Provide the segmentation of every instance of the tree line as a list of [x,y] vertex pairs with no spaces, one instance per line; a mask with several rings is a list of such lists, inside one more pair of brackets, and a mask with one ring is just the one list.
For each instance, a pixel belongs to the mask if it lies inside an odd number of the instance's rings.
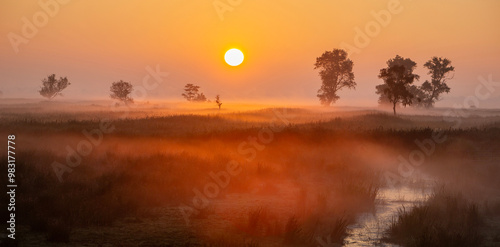
[[[378,78],[383,80],[383,83],[375,87],[376,92],[379,96],[379,104],[384,105],[391,105],[395,115],[397,105],[430,108],[440,99],[442,94],[450,92],[450,88],[446,83],[454,77],[450,74],[455,71],[449,59],[440,57],[433,57],[423,65],[428,71],[431,80],[427,80],[419,86],[413,85],[414,81],[418,81],[421,77],[413,72],[417,66],[413,60],[396,55],[396,57],[388,60],[386,64],[388,66],[381,69]],[[356,85],[355,78],[353,71],[353,62],[349,59],[346,51],[341,49],[335,49],[332,51],[327,51],[317,58],[313,68],[318,70],[322,83],[317,95],[322,105],[329,106],[334,103],[339,99],[338,93],[342,88],[355,89]]]
[[[62,96],[62,91],[67,88],[71,84],[66,77],[61,77],[57,79],[55,74],[51,74],[46,78],[42,79],[42,86],[39,91],[40,95],[50,100],[58,96]],[[127,105],[133,103],[133,99],[130,95],[133,90],[133,85],[129,82],[121,80],[111,84],[110,89],[110,98],[115,99],[122,102]],[[187,101],[192,102],[210,102],[202,92],[199,92],[199,86],[192,84],[186,84],[184,89],[184,93],[181,94]],[[216,95],[215,99],[215,103],[220,111],[222,104],[220,95]]]
[[[456,70],[447,58],[433,57],[424,64],[431,78],[419,86],[412,84],[421,77],[413,72],[418,65],[413,60],[396,55],[396,57],[388,60],[385,67],[381,69],[378,78],[383,80],[382,84],[376,86],[375,91],[379,96],[378,102],[382,105],[391,105],[395,115],[397,106],[412,106],[426,108],[430,108],[441,99],[441,94],[451,92],[447,82],[454,77],[450,74]],[[313,69],[318,70],[322,83],[317,95],[321,104],[328,107],[339,99],[338,92],[344,88],[355,89],[357,85],[353,71],[353,61],[349,59],[346,51],[341,49],[335,49],[324,53],[317,58]],[[71,84],[66,77],[56,78],[55,73],[42,80],[42,86],[38,93],[49,100],[61,94],[62,91]],[[110,97],[126,104],[133,103],[133,99],[130,95],[133,90],[133,85],[129,82],[120,80],[111,84],[110,91]],[[186,84],[182,95],[188,102],[211,102],[200,90],[199,86],[192,84]],[[215,103],[221,110],[222,103],[219,95],[215,95]]]

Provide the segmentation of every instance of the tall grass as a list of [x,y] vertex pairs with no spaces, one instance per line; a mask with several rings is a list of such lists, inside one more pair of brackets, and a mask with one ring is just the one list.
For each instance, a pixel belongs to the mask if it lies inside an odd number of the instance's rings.
[[283,239],[283,244],[294,246],[318,246],[318,239],[327,239],[328,243],[340,245],[344,244],[344,240],[348,234],[348,225],[352,223],[352,219],[343,215],[337,215],[336,218],[327,220],[318,218],[314,219],[312,224],[307,224],[303,221],[301,221],[297,216],[293,215],[288,218],[285,227]]
[[483,237],[480,232],[480,228],[483,223],[477,204],[470,202],[460,194],[453,193],[440,190],[432,195],[428,201],[409,210],[405,208],[400,209],[389,228],[387,233],[388,235],[386,240],[406,246],[477,246],[482,242]]
[[[140,217],[150,208],[176,206],[193,202],[193,188],[202,189],[211,179],[208,173],[223,171],[227,162],[233,158],[241,162],[243,170],[214,200],[223,200],[227,194],[235,193],[251,197],[279,199],[287,206],[268,204],[264,207],[254,207],[249,210],[243,209],[236,215],[243,215],[241,231],[228,231],[228,236],[204,242],[211,246],[256,246],[258,241],[239,244],[236,235],[258,239],[275,238],[292,245],[317,245],[315,237],[328,237],[341,245],[352,219],[344,215],[355,215],[373,207],[380,187],[378,169],[372,162],[376,158],[387,162],[386,155],[415,149],[414,139],[429,138],[434,130],[425,123],[413,121],[410,117],[394,117],[386,114],[350,115],[340,117],[333,113],[326,119],[309,111],[289,109],[292,124],[286,125],[281,132],[274,133],[274,140],[257,151],[253,160],[247,162],[248,156],[238,154],[238,146],[267,126],[274,115],[272,108],[259,111],[226,115],[175,115],[122,119],[112,118],[117,131],[105,135],[101,145],[67,176],[65,182],[59,183],[51,167],[52,162],[66,160],[63,153],[51,145],[56,144],[64,149],[66,142],[73,143],[83,138],[81,131],[95,129],[104,113],[97,114],[94,118],[75,119],[67,116],[35,114],[37,118],[16,114],[3,118],[0,127],[19,134],[24,144],[16,155],[18,159],[16,172],[20,186],[17,200],[20,208],[19,224],[29,226],[32,231],[45,233],[47,240],[57,242],[71,242],[72,233],[80,228],[92,229],[97,226],[110,226],[127,217]],[[477,229],[481,225],[480,212],[475,204],[463,203],[463,197],[447,196],[438,193],[428,203],[412,210],[402,210],[390,229],[389,239],[398,243],[420,246],[444,239],[449,242],[479,243],[480,234],[464,228]],[[451,140],[469,142],[463,148],[474,154],[491,154],[500,144],[500,129],[497,123],[481,129],[446,129],[445,133]],[[217,217],[208,217],[224,209],[208,206],[191,219],[202,225]],[[485,168],[479,165],[473,168],[481,171],[473,174],[494,182],[500,170],[493,166]],[[438,147],[434,155],[446,159],[454,155],[443,152],[457,147],[446,143]],[[379,148],[361,152],[352,150],[359,143],[368,143]],[[471,149],[478,140],[491,149]],[[0,169],[6,170],[6,156],[0,156]],[[445,123],[435,121],[428,125],[450,127]],[[47,144],[44,150],[37,145],[42,142]],[[448,167],[437,162],[436,167]],[[212,225],[222,225],[227,222],[222,221]],[[286,212],[280,210],[296,207]],[[51,144],[51,138],[59,138]],[[6,208],[3,201],[0,207]]]

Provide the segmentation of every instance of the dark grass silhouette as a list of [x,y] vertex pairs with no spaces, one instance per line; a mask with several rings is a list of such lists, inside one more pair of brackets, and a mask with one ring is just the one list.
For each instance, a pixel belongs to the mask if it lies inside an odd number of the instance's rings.
[[470,202],[461,195],[441,190],[437,190],[429,200],[422,205],[417,206],[411,209],[401,208],[388,230],[388,234],[387,241],[394,242],[406,246],[481,246],[483,238],[480,232],[480,228],[484,223],[481,217],[480,207],[476,203]]

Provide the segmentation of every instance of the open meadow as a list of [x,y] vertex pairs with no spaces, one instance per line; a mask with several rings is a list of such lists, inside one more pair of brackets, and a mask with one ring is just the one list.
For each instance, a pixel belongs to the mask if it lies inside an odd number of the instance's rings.
[[[16,135],[16,178],[18,186],[16,196],[17,227],[21,246],[115,246],[117,242],[124,246],[341,246],[498,246],[500,238],[500,110],[479,110],[434,109],[428,112],[404,112],[398,117],[379,109],[343,108],[229,104],[220,111],[207,104],[171,104],[161,103],[139,104],[131,108],[108,105],[102,102],[87,103],[22,102],[4,101],[0,108],[0,136]],[[2,169],[7,169],[7,155],[1,154]]]

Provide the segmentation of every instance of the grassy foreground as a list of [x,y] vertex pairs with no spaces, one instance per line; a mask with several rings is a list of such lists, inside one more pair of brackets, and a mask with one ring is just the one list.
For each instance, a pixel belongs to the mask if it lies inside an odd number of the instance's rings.
[[[16,158],[19,189],[17,201],[20,211],[18,222],[23,244],[103,245],[126,241],[131,245],[222,246],[317,246],[327,240],[332,244],[342,244],[357,214],[373,210],[379,188],[386,186],[384,171],[398,171],[397,156],[407,155],[416,148],[415,141],[430,138],[435,130],[442,130],[449,140],[437,145],[434,152],[419,169],[444,183],[460,180],[455,186],[463,190],[463,197],[438,193],[425,205],[401,212],[390,229],[390,240],[409,246],[435,246],[461,240],[467,246],[484,243],[482,207],[487,198],[498,198],[498,177],[500,173],[494,149],[499,146],[500,132],[498,117],[484,117],[478,122],[473,118],[463,120],[463,128],[453,128],[454,123],[432,116],[409,116],[397,117],[375,112],[316,112],[311,110],[278,108],[244,112],[153,116],[137,112],[126,118],[120,118],[104,112],[91,112],[92,118],[76,119],[63,113],[14,115],[5,113],[0,126],[5,133],[15,133],[18,140]],[[96,130],[107,115],[114,130],[103,134],[101,140],[76,162],[67,149],[77,150],[82,140],[91,141],[83,132]],[[54,161],[72,169],[64,172],[60,181],[54,169]],[[3,170],[7,156],[0,156]],[[403,180],[411,181],[411,176]]]

